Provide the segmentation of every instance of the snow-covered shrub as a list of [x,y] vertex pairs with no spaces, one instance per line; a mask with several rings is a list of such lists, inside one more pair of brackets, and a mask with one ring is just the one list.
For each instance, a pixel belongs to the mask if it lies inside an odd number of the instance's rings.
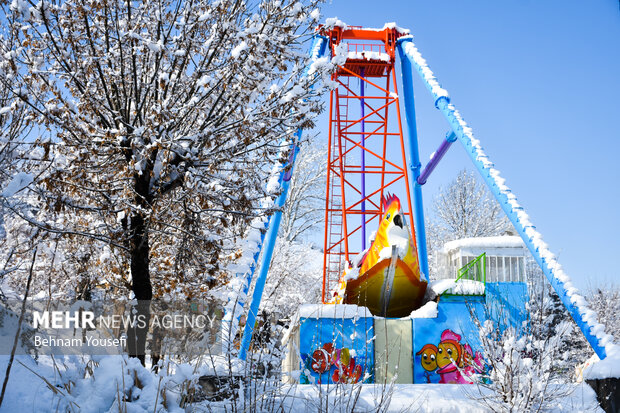
[[561,319],[555,311],[555,306],[548,293],[548,287],[542,278],[528,284],[529,300],[526,305],[527,319],[520,325],[512,325],[505,319],[502,308],[494,318],[488,315],[486,320],[482,321],[472,314],[479,327],[479,332],[485,365],[484,373],[477,377],[477,390],[471,391],[471,395],[495,412],[515,412],[546,411],[557,407],[558,401],[570,395],[575,387],[566,371],[560,367],[563,356],[563,347],[570,344],[572,328],[569,321]]

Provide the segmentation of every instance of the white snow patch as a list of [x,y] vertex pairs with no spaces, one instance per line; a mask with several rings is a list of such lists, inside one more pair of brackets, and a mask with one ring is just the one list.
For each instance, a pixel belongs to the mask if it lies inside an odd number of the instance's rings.
[[12,196],[26,187],[33,182],[33,178],[32,174],[27,173],[23,172],[19,172],[14,175],[12,179],[2,193],[2,196],[7,198]]
[[277,193],[277,192],[280,188],[279,177],[276,175],[272,175],[274,176],[271,176],[267,184],[266,189],[268,193],[273,194]]
[[347,56],[349,59],[364,60],[378,60],[386,62],[390,62],[390,56],[386,53],[374,51],[360,51],[362,52],[354,51],[348,51]]
[[438,314],[438,307],[437,302],[433,301],[429,301],[421,307],[411,312],[409,316],[404,318],[436,318]]
[[[386,411],[393,412],[408,411],[458,413],[478,413],[489,412],[489,408],[481,401],[491,392],[481,386],[456,384],[394,384],[388,387],[390,398],[386,401],[386,388],[384,384],[357,384],[350,390],[356,393],[356,411]],[[300,413],[315,412],[319,403],[328,403],[326,410],[339,411],[349,400],[351,394],[339,386],[329,385],[296,385],[289,389],[285,386],[281,391],[291,396],[283,403],[282,410]],[[588,385],[582,384],[569,396],[561,398],[551,410],[555,412],[566,411],[587,411],[602,412],[596,401],[596,394]],[[564,389],[560,388],[559,393]]]
[[612,350],[612,352],[607,354],[607,358],[594,363],[584,369],[583,376],[586,379],[595,379],[616,378],[620,378],[620,353]]
[[335,27],[340,27],[344,30],[348,29],[348,25],[336,17],[332,17],[334,18],[327,18],[324,27],[329,30]]
[[455,283],[457,284],[451,290],[451,294],[468,295],[481,295],[485,293],[485,284],[481,282],[473,280],[465,279],[461,279]]
[[406,35],[410,33],[410,30],[408,29],[402,28],[398,26],[395,22],[389,22],[384,24],[383,29],[394,29],[401,34],[405,34]]
[[432,281],[428,286],[436,295],[440,295],[444,293],[446,291],[455,287],[456,285],[456,280],[454,279],[444,279],[440,280]]
[[345,43],[341,43],[334,47],[334,55],[332,58],[331,62],[332,64],[337,66],[341,66],[345,64],[348,56],[348,45]]
[[232,51],[231,52],[231,56],[236,59],[237,58],[239,58],[240,54],[248,48],[247,42],[243,41],[241,43],[234,47]]

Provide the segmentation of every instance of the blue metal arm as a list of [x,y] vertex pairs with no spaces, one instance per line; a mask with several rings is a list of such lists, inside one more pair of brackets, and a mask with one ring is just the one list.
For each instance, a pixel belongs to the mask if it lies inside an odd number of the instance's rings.
[[[265,248],[260,265],[260,271],[255,285],[251,303],[243,333],[239,357],[242,361],[246,359],[253,332],[254,327],[266,281],[267,275],[271,262],[282,216],[282,208],[285,204],[288,192],[296,158],[299,151],[298,143],[301,138],[302,132],[301,128],[296,131],[295,138],[290,140],[291,150],[291,154],[288,163],[283,169],[280,175],[279,180],[281,192],[276,201],[275,205],[278,209],[271,217],[269,221],[269,226],[265,238]],[[327,39],[322,36],[315,36],[310,52],[314,61],[325,54],[327,43]],[[308,76],[309,66],[304,70],[304,76]]]
[[401,64],[401,69],[403,85],[406,124],[407,124],[409,152],[410,156],[410,167],[412,174],[412,187],[414,206],[414,210],[412,214],[414,218],[414,225],[421,275],[424,278],[428,279],[429,273],[428,256],[423,205],[422,187],[417,182],[420,175],[421,166],[419,152],[415,110],[415,103],[413,90],[412,69],[410,61],[404,57],[402,48],[398,47]]
[[[613,346],[613,339],[605,333],[602,327],[587,309],[583,297],[577,294],[575,289],[561,269],[554,256],[549,251],[527,216],[516,200],[510,189],[506,186],[480,145],[459,113],[451,103],[446,91],[440,87],[438,82],[413,44],[412,38],[401,38],[398,44],[401,59],[406,60],[408,64],[403,64],[403,73],[407,67],[409,72],[412,64],[420,75],[435,99],[435,105],[443,114],[492,193],[521,237],[548,280],[596,353],[602,359],[606,357],[605,341]],[[586,311],[580,313],[579,308]]]

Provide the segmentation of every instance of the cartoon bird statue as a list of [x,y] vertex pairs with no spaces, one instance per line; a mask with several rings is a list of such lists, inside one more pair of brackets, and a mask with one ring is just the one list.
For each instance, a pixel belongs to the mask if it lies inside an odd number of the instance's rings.
[[360,254],[353,260],[340,278],[339,288],[334,294],[333,302],[366,306],[375,315],[387,317],[402,317],[407,316],[421,305],[427,286],[426,280],[421,280],[416,245],[402,210],[399,198],[394,195],[390,195],[382,199],[384,213],[370,248]]

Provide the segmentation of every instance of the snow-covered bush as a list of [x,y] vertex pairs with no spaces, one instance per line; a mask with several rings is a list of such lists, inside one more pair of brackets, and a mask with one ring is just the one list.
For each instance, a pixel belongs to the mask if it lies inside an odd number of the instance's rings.
[[571,382],[571,377],[562,367],[563,349],[570,344],[572,331],[570,322],[559,316],[549,294],[548,285],[540,278],[528,284],[529,300],[526,305],[527,319],[520,325],[513,326],[505,320],[506,309],[500,308],[497,315],[487,314],[486,320],[482,321],[472,314],[479,327],[479,332],[485,365],[484,373],[477,377],[477,392],[472,390],[471,395],[492,410],[498,412],[546,411],[558,407],[557,403],[572,393],[574,386]]

